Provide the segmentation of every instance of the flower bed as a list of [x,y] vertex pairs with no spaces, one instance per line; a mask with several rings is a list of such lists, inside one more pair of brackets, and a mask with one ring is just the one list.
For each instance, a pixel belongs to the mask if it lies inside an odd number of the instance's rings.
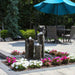
[[52,49],[54,50],[48,51],[50,50],[44,52],[47,53],[51,55],[63,57],[61,56],[68,56],[70,54],[66,52],[60,52],[56,50]]
[[14,56],[19,55],[25,55],[25,51],[24,50],[21,54],[21,52],[17,50],[15,50],[11,52],[11,55],[16,55]]
[[56,51],[58,50],[51,50],[53,51],[48,51],[48,54],[51,54],[55,56],[55,57],[51,59],[50,57],[44,58],[43,58],[40,60],[29,60],[22,58],[18,60],[14,57],[7,57],[5,62],[4,60],[4,63],[10,67],[12,69],[16,71],[28,70],[40,68],[51,67],[53,67],[61,65],[66,65],[71,63],[71,65],[74,61],[75,63],[75,59],[70,59],[72,58],[68,57],[69,54],[65,52],[63,53],[61,52],[62,55],[60,56],[59,54],[57,57],[56,53],[60,53]]

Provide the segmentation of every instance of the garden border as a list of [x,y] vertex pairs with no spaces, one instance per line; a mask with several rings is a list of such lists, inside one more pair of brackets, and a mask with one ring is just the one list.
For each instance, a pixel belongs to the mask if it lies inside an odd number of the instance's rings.
[[[0,62],[0,68],[5,71],[8,75],[11,75],[12,72],[12,75],[16,75],[25,74],[36,72],[40,72],[49,70],[53,70],[65,68],[71,67],[75,67],[75,64],[68,65],[64,65],[53,67],[42,68],[30,70],[22,71],[14,71],[10,69],[12,68],[10,68],[6,65],[1,62],[1,59]],[[4,59],[3,61],[5,61]]]

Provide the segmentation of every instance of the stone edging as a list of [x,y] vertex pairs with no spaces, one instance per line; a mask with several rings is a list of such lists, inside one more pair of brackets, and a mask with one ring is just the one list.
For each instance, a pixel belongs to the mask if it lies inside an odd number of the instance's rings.
[[[63,65],[54,67],[43,68],[31,70],[21,71],[14,71],[12,70],[7,66],[0,61],[0,68],[5,71],[8,75],[12,75],[10,74],[15,75],[26,74],[36,72],[48,71],[46,70],[50,71],[48,70],[53,70],[65,68],[71,67],[75,67],[75,64],[67,65],[61,66]],[[3,61],[4,61],[4,60],[3,59]]]

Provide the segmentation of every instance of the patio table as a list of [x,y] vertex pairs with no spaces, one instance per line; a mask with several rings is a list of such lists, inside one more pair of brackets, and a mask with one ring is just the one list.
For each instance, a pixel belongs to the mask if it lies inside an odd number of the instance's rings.
[[66,34],[70,34],[71,29],[57,29],[57,33],[59,37],[60,35],[63,39],[63,43],[64,41],[64,35]]
[[65,34],[70,34],[71,29],[57,29],[57,32],[60,33],[62,34],[60,35]]

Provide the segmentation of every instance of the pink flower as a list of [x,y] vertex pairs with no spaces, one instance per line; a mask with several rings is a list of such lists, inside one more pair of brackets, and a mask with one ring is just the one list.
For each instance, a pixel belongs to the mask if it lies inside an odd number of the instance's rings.
[[69,57],[66,56],[64,56],[60,58],[62,59],[60,60],[65,60]]
[[48,62],[49,65],[52,63]]
[[17,60],[15,59],[17,58],[13,57],[14,60]]
[[54,49],[51,51],[56,51]]
[[5,58],[8,60],[9,58],[10,57]]
[[47,61],[47,58],[44,58],[44,61]]
[[61,57],[57,56],[59,57],[55,57],[55,59],[59,59]]
[[41,60],[44,64],[44,60],[42,59]]
[[49,58],[48,57],[48,61],[52,62],[53,61]]
[[50,58],[47,59],[50,60]]
[[52,51],[48,52],[51,53],[52,53]]
[[65,54],[68,54],[66,51]]
[[13,61],[11,62],[13,63],[17,61],[15,60]]
[[12,60],[8,60],[8,63],[12,62],[10,61]]
[[61,52],[61,54],[64,54],[64,52]]
[[59,62],[59,60],[56,61]]

